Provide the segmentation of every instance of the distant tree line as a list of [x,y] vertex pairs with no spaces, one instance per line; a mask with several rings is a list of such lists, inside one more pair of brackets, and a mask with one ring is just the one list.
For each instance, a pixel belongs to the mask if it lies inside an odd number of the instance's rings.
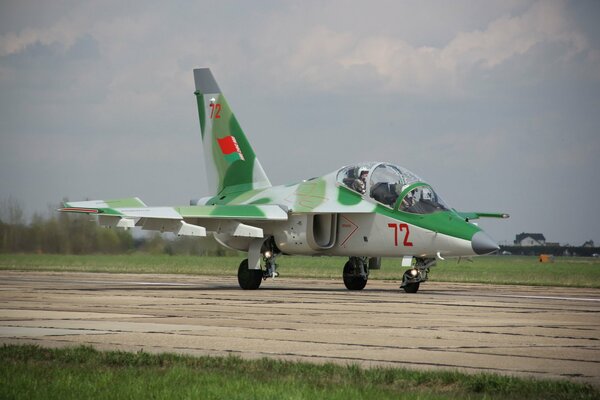
[[55,211],[58,207],[53,207],[47,216],[37,213],[33,214],[30,221],[26,221],[23,211],[18,202],[12,198],[0,200],[0,253],[32,253],[55,254],[118,254],[138,251],[156,254],[215,255],[227,255],[236,253],[220,247],[212,238],[204,238],[170,237],[158,233],[133,236],[131,230],[111,229],[100,227],[93,216],[62,213]]
[[50,212],[49,216],[45,217],[38,213],[33,214],[30,223],[26,222],[22,209],[16,200],[10,198],[0,203],[0,251],[6,253],[15,252],[36,253],[73,254],[106,253],[121,253],[134,249],[134,240],[131,234],[127,232],[109,229],[101,229],[88,215],[72,215],[56,212]]

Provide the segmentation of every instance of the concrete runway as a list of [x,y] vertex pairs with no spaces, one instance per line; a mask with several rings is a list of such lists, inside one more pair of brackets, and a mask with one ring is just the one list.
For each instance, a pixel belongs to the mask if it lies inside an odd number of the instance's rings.
[[100,349],[215,355],[233,354],[248,358],[269,357],[316,362],[358,363],[364,366],[382,365],[426,369],[456,369],[466,372],[493,372],[503,374],[549,378],[567,378],[600,386],[600,290],[440,283],[430,282],[422,285],[419,293],[411,295],[399,290],[397,282],[370,281],[363,292],[348,292],[340,281],[277,278],[264,282],[259,291],[241,291],[235,277],[79,273],[51,273],[0,271],[0,343],[32,343],[52,347],[88,344]]

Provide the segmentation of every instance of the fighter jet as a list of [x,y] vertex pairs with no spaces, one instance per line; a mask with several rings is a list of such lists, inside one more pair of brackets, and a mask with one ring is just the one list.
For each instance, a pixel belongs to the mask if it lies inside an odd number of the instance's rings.
[[138,198],[90,201],[66,202],[59,211],[96,215],[101,226],[127,228],[140,227],[147,230],[202,237],[212,234],[219,244],[248,254],[238,268],[239,287],[248,290],[258,289],[264,280],[278,276],[276,259],[280,255],[338,256],[347,257],[342,273],[344,285],[350,290],[361,290],[366,286],[370,271],[381,268],[381,257],[401,258],[401,265],[408,268],[403,274],[401,288],[408,293],[416,293],[438,259],[483,255],[495,252],[499,247],[481,228],[470,221],[481,217],[508,218],[507,214],[457,211],[446,204],[431,185],[407,169],[389,162],[362,162],[342,167],[325,175],[279,186],[272,185],[225,97],[209,69],[194,69],[195,90],[207,176],[214,195],[193,201],[187,206],[165,207],[149,207]]

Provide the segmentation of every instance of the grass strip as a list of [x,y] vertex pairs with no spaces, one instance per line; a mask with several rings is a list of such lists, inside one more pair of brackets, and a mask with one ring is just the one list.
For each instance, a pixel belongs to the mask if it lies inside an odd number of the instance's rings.
[[[600,288],[600,258],[557,257],[554,263],[540,263],[537,257],[515,256],[489,256],[475,258],[471,261],[463,260],[454,260],[438,261],[438,265],[432,268],[430,276],[431,281],[522,285],[581,287]],[[0,254],[0,269],[8,270],[59,271],[124,273],[158,273],[227,276],[236,276],[239,263],[246,256],[232,257],[212,257],[153,255],[142,253],[120,255],[74,255]],[[341,279],[341,272],[346,259],[341,257],[324,257],[282,256],[278,258],[279,270],[282,277],[293,277],[331,279]],[[401,267],[399,259],[384,259],[381,270],[371,271],[370,279],[400,280],[405,269]]]
[[191,398],[214,399],[363,399],[367,398],[386,399],[565,399],[600,399],[600,391],[593,387],[564,380],[544,380],[526,379],[489,374],[468,375],[456,372],[427,372],[393,368],[361,368],[355,365],[315,364],[268,359],[245,360],[235,356],[221,357],[197,357],[168,354],[130,353],[117,351],[101,352],[89,347],[51,349],[30,345],[4,345],[0,350],[0,398],[13,399],[128,399],[135,398],[170,399]]

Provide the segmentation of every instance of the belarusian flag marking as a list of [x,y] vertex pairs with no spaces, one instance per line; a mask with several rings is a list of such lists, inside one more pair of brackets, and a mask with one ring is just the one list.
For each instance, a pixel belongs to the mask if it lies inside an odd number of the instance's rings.
[[234,136],[227,136],[221,139],[217,138],[219,146],[223,154],[225,159],[230,163],[232,163],[238,160],[245,160],[240,148]]

